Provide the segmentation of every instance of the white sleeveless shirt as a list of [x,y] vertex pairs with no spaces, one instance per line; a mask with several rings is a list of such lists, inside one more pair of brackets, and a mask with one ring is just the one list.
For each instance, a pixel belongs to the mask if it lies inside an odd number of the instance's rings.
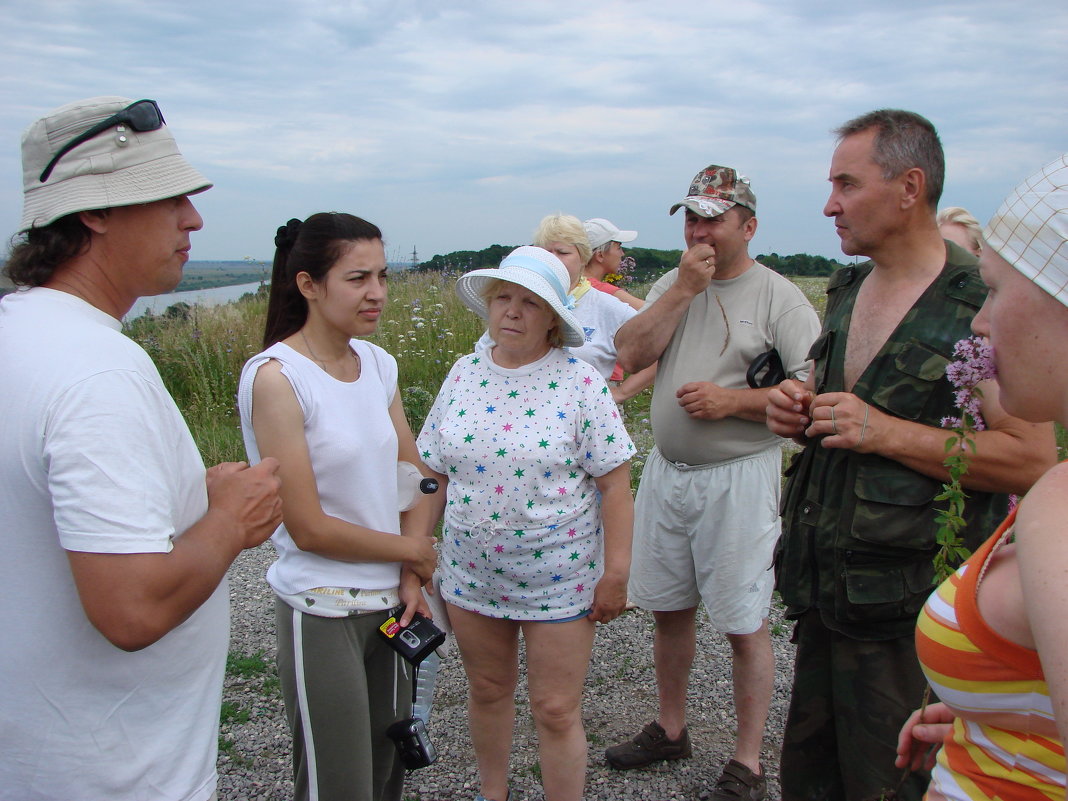
[[[397,481],[398,439],[388,410],[397,388],[397,363],[383,348],[355,338],[349,343],[361,360],[361,376],[354,382],[339,381],[324,371],[317,364],[281,342],[250,359],[243,368],[238,393],[241,426],[250,463],[261,461],[252,426],[252,388],[257,370],[271,359],[279,361],[304,414],[304,430],[322,509],[326,514],[378,531],[400,534]],[[340,561],[299,549],[282,524],[271,537],[279,558],[268,570],[267,581],[280,596],[292,596],[320,587],[372,590],[395,589],[399,583],[400,563]]]

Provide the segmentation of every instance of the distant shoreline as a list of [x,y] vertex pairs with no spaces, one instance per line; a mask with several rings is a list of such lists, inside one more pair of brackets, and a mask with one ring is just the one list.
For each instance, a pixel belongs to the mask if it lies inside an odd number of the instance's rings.
[[[271,262],[246,259],[218,261],[205,260],[201,261],[195,260],[188,262],[183,269],[183,279],[175,289],[174,293],[197,291],[224,287],[251,284],[270,283]],[[0,296],[16,290],[16,286],[0,274]],[[388,263],[389,268],[393,270],[405,270],[410,268],[410,263]]]

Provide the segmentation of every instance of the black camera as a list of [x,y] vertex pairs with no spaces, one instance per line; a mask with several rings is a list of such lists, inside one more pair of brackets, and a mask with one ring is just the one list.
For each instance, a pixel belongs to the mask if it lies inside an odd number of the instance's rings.
[[[416,703],[420,663],[445,640],[446,636],[433,622],[421,614],[416,613],[407,627],[401,628],[399,621],[404,611],[403,605],[390,610],[387,620],[379,627],[380,633],[395,650],[407,661],[414,666],[413,687],[413,708]],[[430,766],[438,757],[427,732],[425,721],[418,717],[411,717],[393,723],[386,731],[387,736],[394,742],[402,763],[408,771]]]
[[402,763],[407,770],[413,770],[429,766],[435,762],[437,758],[436,750],[431,742],[424,723],[420,718],[409,718],[392,723],[385,733],[394,742]]
[[398,606],[391,610],[387,619],[378,629],[394,649],[410,663],[416,666],[447,639],[445,633],[430,620],[417,611],[407,627],[401,628],[399,621],[404,611],[404,606]]

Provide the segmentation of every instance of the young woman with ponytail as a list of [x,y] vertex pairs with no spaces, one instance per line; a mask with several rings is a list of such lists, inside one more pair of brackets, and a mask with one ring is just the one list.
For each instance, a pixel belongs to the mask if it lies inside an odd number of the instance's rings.
[[375,631],[399,602],[406,606],[400,623],[405,626],[416,610],[429,615],[420,587],[430,579],[436,563],[430,504],[424,501],[400,513],[397,479],[398,460],[422,466],[399,399],[396,360],[379,347],[356,338],[374,333],[387,300],[386,263],[380,229],[348,213],[319,213],[302,222],[294,219],[278,229],[263,352],[249,359],[242,372],[238,398],[242,427],[250,463],[271,455],[281,463],[283,523],[271,537],[279,557],[266,574],[275,593],[279,673],[292,736],[296,799],[345,799],[349,801],[400,801],[404,771],[385,729],[410,712],[411,669]]

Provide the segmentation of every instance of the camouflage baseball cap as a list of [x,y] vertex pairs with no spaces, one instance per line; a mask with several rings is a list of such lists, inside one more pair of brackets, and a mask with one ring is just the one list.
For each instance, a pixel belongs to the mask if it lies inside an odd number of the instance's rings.
[[679,208],[684,207],[703,217],[714,217],[724,213],[735,205],[740,205],[756,212],[756,199],[749,183],[749,179],[732,168],[715,165],[710,165],[695,176],[689,188],[687,198],[671,207],[669,214],[673,215]]

